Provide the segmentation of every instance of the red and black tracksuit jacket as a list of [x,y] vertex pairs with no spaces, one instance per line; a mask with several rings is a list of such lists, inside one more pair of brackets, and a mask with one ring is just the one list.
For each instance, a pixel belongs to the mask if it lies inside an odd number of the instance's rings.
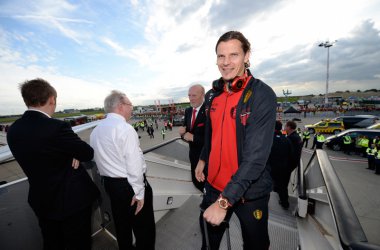
[[[227,198],[232,205],[237,202],[243,200],[251,200],[259,198],[269,194],[272,189],[272,180],[270,174],[270,168],[267,163],[272,144],[276,115],[276,107],[277,103],[276,96],[272,89],[261,80],[253,78],[252,76],[242,92],[233,115],[235,122],[235,131],[229,131],[237,135],[230,138],[236,138],[236,142],[229,142],[225,134],[216,135],[226,138],[219,138],[226,143],[232,143],[236,144],[237,161],[238,166],[229,166],[237,171],[230,176],[223,176],[228,180],[220,181],[217,185],[213,184],[218,178],[223,169],[205,169],[208,173],[208,181],[213,187],[222,191],[222,195]],[[206,118],[205,139],[205,143],[200,158],[208,164],[212,147],[217,147],[212,143],[213,135],[213,125],[210,118],[210,111],[215,97],[219,96],[224,92],[211,90],[206,95],[205,101],[207,120]],[[224,188],[219,184],[224,182],[227,183]],[[214,164],[213,168],[218,167],[222,167]]]

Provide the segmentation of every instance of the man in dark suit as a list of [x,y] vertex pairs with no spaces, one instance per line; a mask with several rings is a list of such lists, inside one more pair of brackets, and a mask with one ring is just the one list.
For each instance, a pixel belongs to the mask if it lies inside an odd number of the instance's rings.
[[44,249],[91,249],[91,206],[99,194],[99,191],[84,168],[80,165],[78,161],[90,161],[93,157],[93,149],[75,134],[68,123],[50,117],[55,113],[57,92],[46,80],[36,79],[20,84],[21,94],[28,109],[21,118],[14,122],[10,128],[7,137],[10,150],[28,178],[29,184],[28,202],[37,216],[42,233]]
[[268,161],[271,168],[271,176],[273,180],[274,191],[278,193],[280,200],[280,205],[285,209],[289,209],[288,194],[288,184],[292,170],[290,166],[291,162],[293,162],[294,153],[293,152],[293,147],[290,140],[281,132],[282,128],[282,124],[280,121],[276,121],[274,136],[270,155]]
[[195,177],[195,171],[203,146],[204,142],[205,120],[206,122],[205,108],[203,104],[204,102],[205,91],[202,85],[197,84],[190,87],[188,93],[189,98],[191,107],[187,108],[185,112],[184,126],[179,128],[179,132],[182,138],[189,143],[190,150],[189,151],[189,156],[191,165],[191,169],[192,181],[196,188],[203,192],[204,184],[203,182],[199,182]]
[[294,156],[292,161],[290,165],[292,171],[297,167],[299,166],[301,156],[302,152],[302,141],[299,135],[296,130],[297,126],[297,124],[293,121],[288,121],[285,126],[285,130],[287,134],[287,137],[291,142],[293,146],[293,150]]

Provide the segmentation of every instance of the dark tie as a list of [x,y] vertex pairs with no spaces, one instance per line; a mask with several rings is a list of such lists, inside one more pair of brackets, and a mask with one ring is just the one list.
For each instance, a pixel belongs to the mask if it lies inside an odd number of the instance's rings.
[[191,129],[192,131],[195,122],[196,116],[196,114],[197,110],[193,108],[192,118],[191,123]]

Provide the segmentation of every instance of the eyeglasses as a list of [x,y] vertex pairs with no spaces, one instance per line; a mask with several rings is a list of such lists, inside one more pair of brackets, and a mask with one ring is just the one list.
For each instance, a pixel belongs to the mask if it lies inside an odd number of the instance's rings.
[[133,104],[131,103],[121,103],[122,105],[133,106]]

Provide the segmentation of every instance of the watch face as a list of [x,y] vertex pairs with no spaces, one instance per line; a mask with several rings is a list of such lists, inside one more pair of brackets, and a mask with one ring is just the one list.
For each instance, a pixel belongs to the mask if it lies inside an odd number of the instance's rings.
[[224,209],[227,209],[228,205],[227,201],[224,199],[219,199],[219,206]]

